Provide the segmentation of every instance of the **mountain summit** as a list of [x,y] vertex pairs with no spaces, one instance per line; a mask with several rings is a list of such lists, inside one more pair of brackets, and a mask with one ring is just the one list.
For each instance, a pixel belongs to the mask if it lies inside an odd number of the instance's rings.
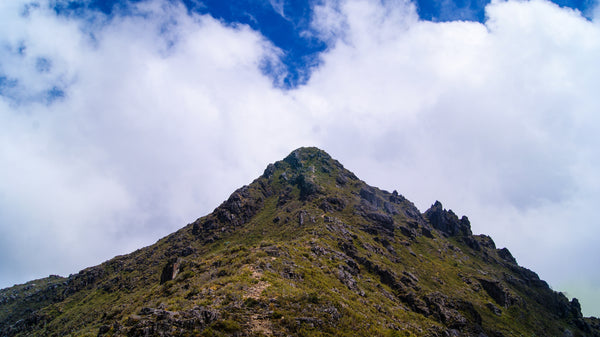
[[532,271],[519,266],[507,248],[497,249],[491,237],[472,234],[469,220],[443,208],[439,201],[423,214],[397,191],[391,193],[368,185],[323,151],[316,148],[299,148],[282,160],[268,166],[258,179],[236,191],[214,211],[150,246],[84,270],[67,278],[53,276],[0,290],[0,336],[423,336],[600,336],[599,319],[583,317],[577,299],[570,301],[562,294],[554,291]]

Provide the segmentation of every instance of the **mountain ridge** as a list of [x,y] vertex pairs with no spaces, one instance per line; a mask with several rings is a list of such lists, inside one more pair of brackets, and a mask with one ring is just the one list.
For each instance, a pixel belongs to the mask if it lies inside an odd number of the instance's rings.
[[316,148],[299,148],[280,161],[268,165],[260,177],[237,190],[211,213],[200,218],[152,245],[112,259],[65,278],[55,276],[0,290],[0,336],[41,335],[142,336],[378,335],[403,336],[508,336],[515,335],[600,336],[598,318],[583,318],[577,298],[570,301],[562,294],[554,291],[534,272],[518,265],[508,248],[497,249],[490,236],[472,234],[467,216],[460,217],[437,201],[423,214],[411,202],[395,191],[389,192],[368,185],[323,151]]

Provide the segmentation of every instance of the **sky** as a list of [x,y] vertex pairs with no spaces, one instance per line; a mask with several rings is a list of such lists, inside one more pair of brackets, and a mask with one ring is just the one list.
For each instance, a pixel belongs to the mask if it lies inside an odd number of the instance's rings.
[[253,0],[242,1],[156,0],[122,1],[13,0],[0,2],[0,288],[53,274],[65,276],[147,245],[209,213],[238,188],[261,175],[267,164],[281,159],[299,146],[321,147],[367,183],[389,191],[397,190],[424,212],[437,200],[459,215],[468,215],[474,232],[490,235],[499,247],[508,247],[520,264],[535,271],[555,289],[580,300],[585,315],[600,316],[600,218],[595,215],[600,201],[600,18],[596,2],[585,0],[530,1],[440,0],[323,0],[319,1]]

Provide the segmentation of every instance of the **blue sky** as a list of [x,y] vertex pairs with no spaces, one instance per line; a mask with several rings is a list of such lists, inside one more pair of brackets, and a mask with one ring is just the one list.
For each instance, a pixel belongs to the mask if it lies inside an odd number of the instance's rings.
[[[307,82],[313,68],[319,66],[319,54],[328,48],[328,42],[313,34],[311,25],[313,13],[312,8],[326,2],[318,1],[252,0],[248,1],[192,0],[180,0],[190,12],[210,15],[226,24],[234,25],[239,24],[247,25],[261,33],[283,52],[279,58],[286,68],[283,72],[267,62],[261,66],[264,72],[273,78],[275,85],[282,88],[292,88]],[[472,21],[484,23],[485,19],[485,7],[491,1],[483,0],[442,0],[418,0],[413,3],[420,19],[438,22],[451,21]],[[110,16],[127,10],[141,1],[105,0],[95,0],[91,1],[56,1],[52,4],[57,13],[64,15],[80,15],[85,11],[98,11]],[[577,10],[585,17],[589,19],[596,4],[594,0],[559,0],[553,2],[560,6]],[[395,2],[380,0],[384,2]]]
[[581,1],[555,3],[543,0],[490,2],[329,0],[288,2],[281,0],[243,2],[155,0],[128,2],[16,0],[0,3],[0,205],[0,287],[54,274],[66,275],[153,242],[214,209],[229,193],[260,175],[268,163],[279,160],[299,146],[320,146],[370,184],[402,193],[424,212],[436,199],[459,214],[469,215],[475,233],[491,234],[499,247],[507,246],[521,264],[536,271],[556,289],[579,298],[585,314],[600,316],[599,223],[594,212],[600,200],[600,100],[596,92],[600,84],[600,27],[596,3]]

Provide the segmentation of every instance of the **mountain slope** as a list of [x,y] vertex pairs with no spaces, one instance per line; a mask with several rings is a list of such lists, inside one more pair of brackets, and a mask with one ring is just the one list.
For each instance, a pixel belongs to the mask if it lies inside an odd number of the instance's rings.
[[578,302],[552,290],[530,270],[520,267],[507,249],[497,249],[489,236],[472,235],[468,218],[460,218],[437,202],[422,215],[411,202],[395,192],[390,193],[367,185],[324,152],[315,148],[300,148],[281,161],[269,165],[261,177],[236,191],[212,213],[147,247],[84,270],[67,278],[53,276],[0,291],[0,336],[252,336],[325,335],[348,336],[367,335],[386,336],[600,336],[598,319],[582,317]]

